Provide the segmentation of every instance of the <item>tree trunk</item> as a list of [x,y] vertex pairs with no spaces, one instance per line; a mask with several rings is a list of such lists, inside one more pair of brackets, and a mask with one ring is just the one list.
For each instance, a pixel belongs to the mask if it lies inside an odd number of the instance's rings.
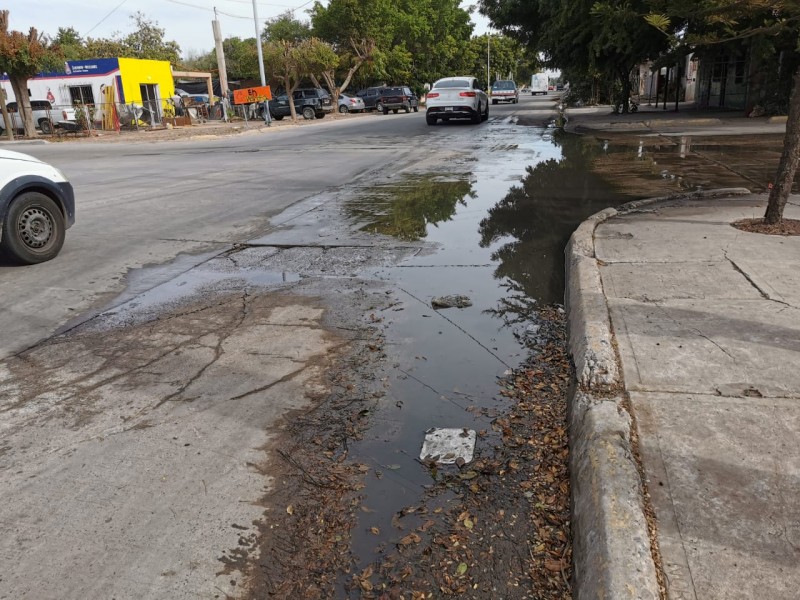
[[791,191],[795,173],[800,161],[800,66],[795,73],[785,134],[783,151],[776,175],[774,184],[770,192],[767,209],[764,218],[766,224],[777,224],[782,221],[784,209]]
[[0,89],[0,109],[2,113],[6,135],[9,141],[14,141],[13,121],[12,118],[8,112],[6,107],[7,103],[7,98],[4,90]]
[[25,137],[32,138],[36,137],[36,130],[33,122],[30,101],[28,96],[27,83],[28,77],[9,76],[10,82],[14,91],[17,103],[17,108],[23,125]]

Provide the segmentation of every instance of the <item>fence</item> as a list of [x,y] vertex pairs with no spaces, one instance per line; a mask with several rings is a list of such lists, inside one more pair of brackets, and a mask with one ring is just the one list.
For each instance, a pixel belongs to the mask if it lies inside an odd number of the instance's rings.
[[[224,119],[223,105],[219,102],[213,105],[190,98],[176,96],[172,98],[152,98],[140,103],[99,102],[92,104],[83,104],[77,103],[73,105],[54,104],[44,101],[31,100],[34,126],[45,134],[68,132],[78,133],[94,130],[116,131],[125,130],[136,130],[160,127],[168,123],[180,125]],[[9,114],[14,130],[23,130],[23,124],[16,102],[9,103]],[[227,111],[229,116],[238,114],[242,118],[248,117],[239,106]],[[0,116],[0,127],[5,128],[5,124]]]

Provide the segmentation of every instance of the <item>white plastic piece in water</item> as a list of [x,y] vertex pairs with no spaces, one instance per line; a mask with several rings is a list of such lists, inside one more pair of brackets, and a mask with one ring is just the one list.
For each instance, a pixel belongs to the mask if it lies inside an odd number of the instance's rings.
[[432,428],[427,431],[420,454],[420,461],[435,458],[438,464],[455,464],[460,457],[466,464],[473,460],[474,449],[476,441],[476,431],[464,428]]

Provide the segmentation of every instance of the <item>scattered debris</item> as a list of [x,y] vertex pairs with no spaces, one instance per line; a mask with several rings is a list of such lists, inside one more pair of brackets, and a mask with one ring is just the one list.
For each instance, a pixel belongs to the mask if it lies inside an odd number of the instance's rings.
[[420,460],[426,462],[430,461],[442,464],[455,464],[459,462],[459,466],[472,462],[476,439],[476,431],[463,428],[434,428],[427,431],[420,454]]
[[447,296],[434,297],[431,301],[431,306],[435,309],[440,309],[456,307],[457,308],[464,308],[472,306],[472,302],[467,296],[461,295],[449,295]]

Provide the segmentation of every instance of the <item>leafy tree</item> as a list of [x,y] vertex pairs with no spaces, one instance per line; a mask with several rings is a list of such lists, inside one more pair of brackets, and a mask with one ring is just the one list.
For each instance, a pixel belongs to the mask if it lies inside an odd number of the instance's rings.
[[574,0],[567,2],[552,0],[481,0],[481,9],[504,33],[521,41],[534,51],[543,53],[548,66],[560,68],[571,81],[587,77],[596,80],[616,80],[618,91],[617,101],[623,100],[625,112],[631,85],[630,72],[638,63],[649,58],[656,58],[668,48],[668,40],[654,36],[652,30],[643,25],[641,15],[649,12],[650,0]]
[[36,134],[27,88],[27,80],[40,72],[56,68],[63,62],[63,56],[57,46],[53,45],[32,26],[27,35],[18,31],[9,30],[9,10],[1,10],[0,15],[0,72],[5,72],[8,76],[16,97],[17,103],[24,129],[25,136],[33,138]]
[[88,58],[86,54],[86,48],[85,43],[78,31],[71,27],[59,27],[56,35],[52,41],[55,45],[59,46],[64,56],[65,60],[78,60]]
[[459,0],[330,0],[325,7],[318,1],[311,10],[311,21],[315,35],[328,42],[340,53],[349,47],[351,40],[368,40],[374,43],[373,57],[362,66],[357,78],[360,83],[371,83],[377,81],[393,84],[408,84],[416,88],[443,76],[459,72],[470,65],[466,58],[472,27],[469,12],[461,8]]
[[[249,80],[257,80],[260,76],[257,53],[256,38],[243,39],[234,36],[223,39],[223,50],[225,55],[227,72],[230,80],[244,79]],[[215,49],[204,54],[182,61],[186,68],[203,71],[218,71],[218,65]]]
[[793,78],[789,103],[789,111],[782,155],[770,194],[764,220],[766,224],[774,225],[781,222],[800,159],[800,62],[797,57],[800,52],[800,4],[795,0],[688,0],[654,0],[652,4],[653,11],[646,17],[646,22],[664,32],[675,47],[702,48],[740,40],[760,40],[769,39],[776,43],[783,43],[789,54],[793,54],[797,66]]
[[168,61],[173,64],[180,62],[180,48],[176,41],[164,40],[165,30],[159,27],[157,21],[148,19],[144,13],[138,11],[130,16],[135,25],[135,29],[121,39],[122,44],[126,47],[132,57],[137,58]]
[[277,17],[266,22],[262,35],[263,41],[283,41],[296,43],[312,37],[310,24],[299,21],[293,17],[293,13],[290,9]]
[[297,116],[293,100],[293,95],[303,78],[319,74],[324,70],[330,68],[330,62],[337,58],[328,45],[316,38],[311,38],[296,43],[285,41],[273,41],[265,43],[263,50],[265,69],[281,83],[286,92],[292,119],[296,122]]
[[109,38],[87,38],[85,42],[85,58],[110,58],[123,56],[128,56],[130,52],[127,46],[120,40]]
[[519,82],[529,79],[530,75],[538,64],[538,60],[525,50],[519,41],[504,35],[484,35],[471,38],[465,57],[465,72],[474,75],[482,80],[486,77],[487,59],[487,44],[490,48],[490,79],[488,86],[495,80],[508,78],[509,74]]
[[[334,107],[338,106],[339,95],[346,90],[355,74],[365,61],[371,60],[374,55],[375,49],[374,43],[370,40],[364,40],[357,42],[351,40],[350,52],[344,52],[339,56],[333,51],[333,47],[329,45],[330,51],[334,54],[325,61],[326,67],[321,70],[321,75],[332,95]],[[342,79],[337,78],[337,73],[341,73]],[[337,84],[337,80],[342,82]]]
[[117,32],[110,38],[82,38],[74,28],[60,28],[54,40],[62,49],[65,57],[70,60],[94,58],[127,57],[168,61],[172,64],[178,64],[180,60],[180,48],[176,41],[164,40],[165,30],[159,27],[157,22],[149,19],[141,12],[136,12],[129,17],[136,28],[125,36]]

